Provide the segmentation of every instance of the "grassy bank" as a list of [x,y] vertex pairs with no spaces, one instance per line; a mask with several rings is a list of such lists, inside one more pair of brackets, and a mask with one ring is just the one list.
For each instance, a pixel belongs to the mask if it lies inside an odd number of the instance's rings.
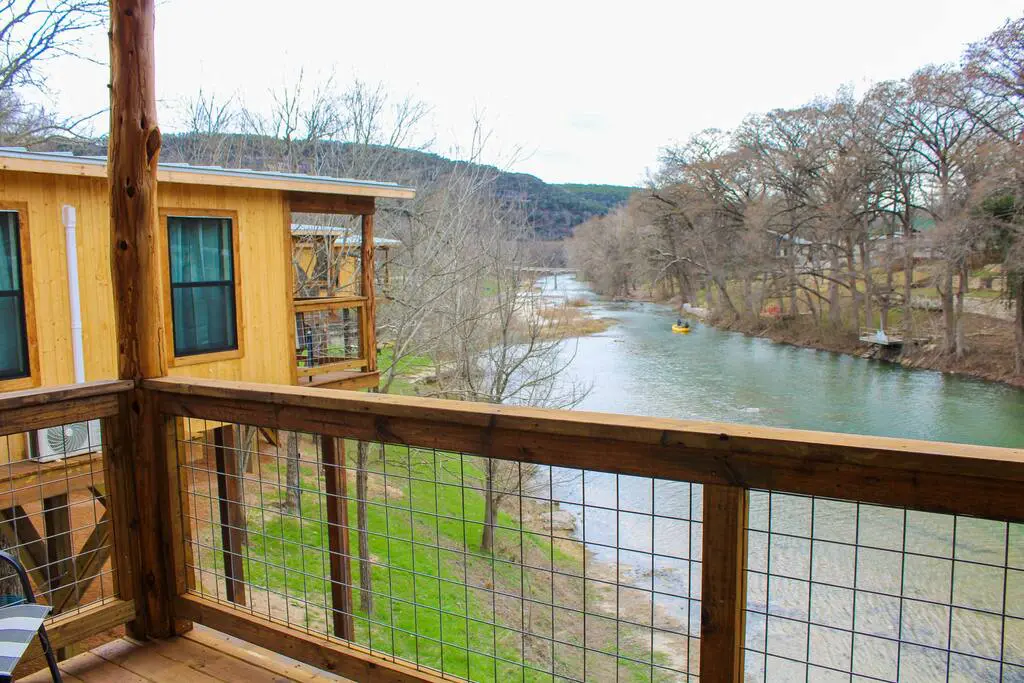
[[393,364],[395,377],[391,384],[389,393],[404,395],[415,395],[414,382],[423,376],[433,374],[436,368],[434,359],[427,355],[419,354],[411,354],[405,355],[398,359],[397,366],[394,357],[394,347],[390,344],[386,344],[378,352],[377,357],[382,379],[391,371]]
[[[570,530],[560,529],[552,522],[554,506],[510,493],[498,514],[493,553],[481,550],[484,514],[484,459],[474,456],[389,445],[372,447],[368,471],[368,530],[373,582],[373,609],[367,611],[358,591],[360,562],[352,558],[356,642],[373,650],[474,681],[551,681],[586,670],[593,679],[634,681],[675,680],[666,667],[685,668],[687,638],[682,634],[653,630],[651,602],[631,606],[618,598],[616,567],[596,565]],[[312,437],[302,441],[301,504],[298,512],[284,512],[284,465],[280,457],[263,457],[257,473],[246,483],[248,538],[245,567],[250,604],[255,610],[323,634],[331,633],[326,497]],[[220,572],[219,535],[211,524],[201,563]],[[348,472],[348,513],[351,527],[357,518],[354,473]],[[358,547],[357,529],[350,527],[349,540],[354,556]],[[347,441],[348,465],[354,465],[356,445]],[[670,621],[660,610],[656,617],[666,629]],[[207,591],[217,591],[216,583],[202,582]]]

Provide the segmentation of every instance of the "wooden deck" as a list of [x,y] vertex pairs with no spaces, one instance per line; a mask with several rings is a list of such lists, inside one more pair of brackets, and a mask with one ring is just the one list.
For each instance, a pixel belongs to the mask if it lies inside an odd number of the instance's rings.
[[339,371],[319,374],[308,377],[299,377],[298,386],[334,389],[356,390],[379,386],[379,372]]
[[[217,682],[274,683],[297,681],[304,683],[326,683],[346,680],[198,625],[192,632],[172,639],[142,643],[126,638],[118,639],[62,662],[60,666],[66,683],[213,683]],[[30,676],[18,679],[20,683],[46,683],[52,680],[45,669]]]

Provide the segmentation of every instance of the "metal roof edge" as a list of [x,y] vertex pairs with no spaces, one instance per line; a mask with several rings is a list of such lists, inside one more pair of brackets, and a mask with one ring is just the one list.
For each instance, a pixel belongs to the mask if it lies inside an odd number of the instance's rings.
[[[215,178],[232,179],[243,182],[226,184],[260,189],[311,192],[315,193],[360,195],[387,198],[414,198],[416,189],[394,183],[277,172],[193,165],[168,161],[158,165],[159,181],[216,185]],[[37,152],[18,147],[0,147],[0,170],[44,172],[91,177],[106,177],[106,158],[95,156],[78,156],[65,152]],[[51,165],[56,168],[30,167],[34,164]],[[21,164],[5,163],[5,159],[25,162]]]

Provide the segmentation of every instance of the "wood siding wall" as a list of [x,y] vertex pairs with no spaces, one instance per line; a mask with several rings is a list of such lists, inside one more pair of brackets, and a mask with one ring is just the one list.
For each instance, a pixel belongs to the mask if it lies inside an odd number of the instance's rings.
[[[192,363],[169,368],[167,375],[216,379],[233,379],[260,377],[261,382],[291,385],[294,362],[294,319],[290,273],[292,266],[290,251],[289,223],[285,223],[285,216],[290,216],[285,197],[279,192],[205,186],[174,185],[165,183],[160,186],[159,210],[172,213],[183,208],[199,216],[203,210],[237,211],[238,261],[235,265],[236,277],[241,281],[241,293],[239,327],[245,354],[239,358],[205,363]],[[170,310],[164,316],[170,321]]]
[[110,225],[107,182],[103,179],[23,173],[0,172],[0,201],[27,204],[27,222],[30,232],[29,253],[23,253],[23,261],[30,257],[34,300],[35,330],[29,330],[28,335],[37,344],[39,364],[35,378],[37,387],[74,383],[66,255],[66,240],[61,218],[62,205],[69,204],[77,208],[77,236],[83,327],[83,339],[86,356],[85,376],[87,381],[117,378],[117,364],[110,262]]
[[[37,386],[54,386],[74,382],[64,229],[61,220],[61,207],[67,203],[76,209],[86,380],[115,379],[117,372],[114,308],[110,267],[110,220],[106,179],[0,171],[0,202],[27,204],[30,246],[31,274],[34,288],[35,331],[28,334],[38,345]],[[239,256],[235,271],[242,284],[239,326],[244,338],[244,356],[235,359],[195,363],[167,368],[168,375],[287,384],[292,382],[294,319],[290,278],[291,260],[287,227],[290,215],[284,194],[274,191],[161,183],[159,205],[160,210],[187,210],[201,215],[203,210],[237,211],[238,219]],[[164,349],[164,366],[170,355]]]

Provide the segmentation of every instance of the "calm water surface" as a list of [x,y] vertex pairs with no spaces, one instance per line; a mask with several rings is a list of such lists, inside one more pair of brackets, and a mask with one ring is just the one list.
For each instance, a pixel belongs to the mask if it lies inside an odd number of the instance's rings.
[[667,306],[642,303],[617,304],[599,301],[584,285],[565,275],[541,280],[542,290],[553,296],[591,299],[591,314],[615,319],[617,324],[601,335],[581,338],[571,344],[576,352],[569,374],[593,387],[578,409],[675,418],[704,420],[1024,448],[1024,391],[1001,385],[814,350],[798,348],[699,325],[688,335],[673,334],[670,328],[677,315]]
[[[839,668],[868,669],[882,680],[895,680],[894,669],[911,659],[886,644],[899,639],[932,644],[914,663],[925,680],[946,679],[945,648],[977,655],[949,659],[950,674],[981,680],[999,668],[983,658],[1024,658],[1024,638],[1015,638],[1017,622],[996,615],[1024,613],[1024,572],[1003,571],[1004,564],[1024,571],[1024,527],[968,520],[954,526],[953,518],[892,509],[755,493],[751,500],[750,568],[770,575],[751,575],[748,607],[768,615],[748,617],[748,646],[801,660],[810,649]],[[617,320],[607,332],[572,342],[567,351],[575,353],[567,376],[592,388],[577,409],[1012,447],[1024,447],[1024,392],[1001,385],[779,344],[699,325],[687,337],[670,332],[676,312],[658,304],[604,302],[570,276],[539,280],[543,293],[553,298],[588,298],[590,314]],[[620,581],[650,590],[699,596],[699,574],[687,563],[659,567],[660,553],[699,559],[701,525],[672,520],[671,552],[659,547],[658,517],[609,513],[605,508],[662,514],[701,519],[701,488],[667,481],[654,496],[650,480],[590,473],[584,478],[558,469],[537,483],[577,519],[577,533],[597,560],[620,565]],[[748,656],[750,680],[771,679],[789,679],[785,661]],[[792,624],[810,620],[877,636],[838,646],[828,629],[793,629]],[[671,609],[678,621],[696,624],[695,610]],[[876,594],[922,598],[921,604],[880,597]],[[808,579],[832,586],[810,594]],[[928,604],[949,602],[950,594],[963,611]],[[909,622],[902,610],[918,606]],[[615,546],[634,548],[638,553],[616,551]],[[1024,669],[1006,671],[1013,681]],[[857,544],[871,549],[852,555]]]

